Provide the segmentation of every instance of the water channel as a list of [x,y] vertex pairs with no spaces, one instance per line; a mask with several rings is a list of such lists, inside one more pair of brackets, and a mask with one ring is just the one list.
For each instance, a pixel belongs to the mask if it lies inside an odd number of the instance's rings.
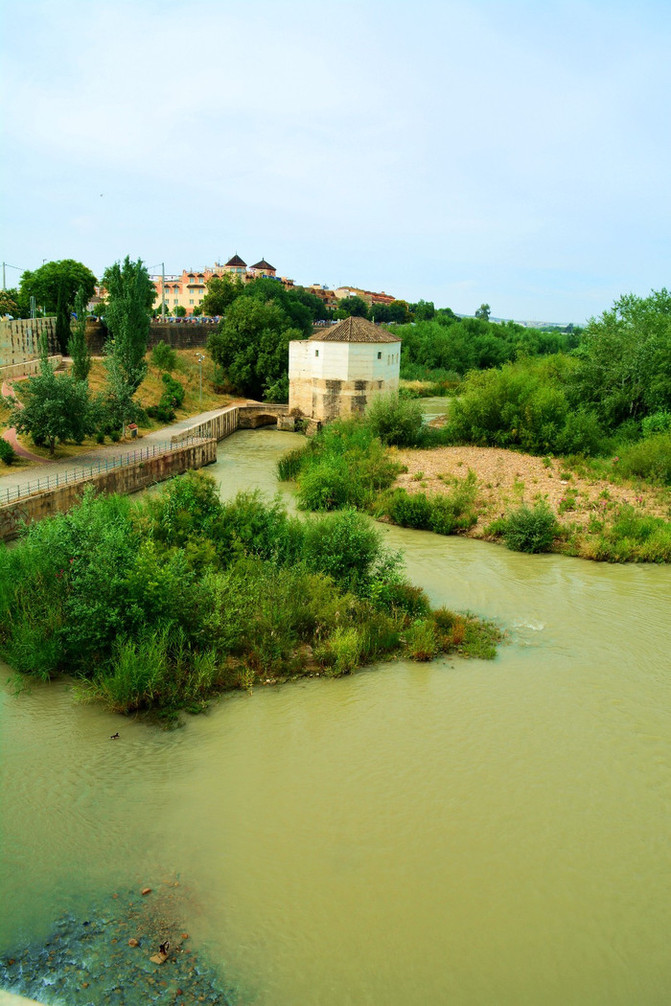
[[[337,681],[315,680],[227,696],[177,731],[165,732],[73,702],[66,683],[34,688],[26,695],[0,690],[0,892],[0,949],[42,936],[62,910],[81,911],[102,893],[177,876],[188,892],[189,934],[257,1006],[408,1006],[414,1004],[589,1006],[662,1006],[671,996],[671,750],[671,567],[601,565],[563,557],[521,555],[484,543],[383,526],[388,545],[404,550],[409,574],[437,603],[494,617],[509,634],[495,662],[438,660],[430,664],[388,663]],[[243,487],[277,492],[274,461],[295,442],[293,435],[264,430],[240,432],[221,444],[214,474],[227,498]]]

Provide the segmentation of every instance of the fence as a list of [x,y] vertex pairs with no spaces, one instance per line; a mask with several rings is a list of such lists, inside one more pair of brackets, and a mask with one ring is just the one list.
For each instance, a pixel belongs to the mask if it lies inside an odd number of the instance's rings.
[[91,465],[55,473],[21,485],[0,490],[0,505],[6,505],[19,499],[70,484],[87,481],[93,476],[102,472],[126,466],[160,455],[174,452],[176,447],[182,448],[191,444],[203,443],[204,437],[188,437],[177,445],[169,441],[160,442],[109,458],[101,458],[98,462]]

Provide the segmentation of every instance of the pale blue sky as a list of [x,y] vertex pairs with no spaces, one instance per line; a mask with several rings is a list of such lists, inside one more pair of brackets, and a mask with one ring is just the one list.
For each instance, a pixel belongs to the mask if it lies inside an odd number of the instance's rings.
[[[471,313],[485,300],[498,317],[580,322],[603,311],[623,292],[647,293],[670,283],[671,185],[671,3],[648,0],[537,0],[361,0],[354,2],[307,0],[107,2],[103,0],[2,0],[3,158],[1,258],[22,269],[39,267],[43,259],[73,257],[98,273],[126,253],[171,272],[204,267],[237,252],[250,264],[263,256],[296,282],[358,285]],[[16,285],[20,273],[7,269],[7,285]]]

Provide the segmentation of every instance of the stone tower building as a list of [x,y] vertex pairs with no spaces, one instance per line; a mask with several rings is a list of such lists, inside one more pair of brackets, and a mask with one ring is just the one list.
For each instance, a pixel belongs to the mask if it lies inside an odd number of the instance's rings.
[[330,327],[319,329],[307,340],[293,341],[289,343],[289,411],[298,410],[304,416],[319,422],[326,422],[362,413],[376,396],[398,390],[399,380],[401,340],[386,330],[362,318],[350,317]]

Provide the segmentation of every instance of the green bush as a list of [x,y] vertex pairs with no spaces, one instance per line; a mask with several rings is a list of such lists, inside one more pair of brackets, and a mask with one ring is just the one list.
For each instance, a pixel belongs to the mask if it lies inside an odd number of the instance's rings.
[[177,368],[178,359],[175,350],[171,347],[162,339],[152,348],[151,355],[152,363],[158,368],[169,373],[173,371]]
[[634,476],[671,486],[671,432],[652,433],[645,439],[625,448],[620,456],[616,465],[616,470],[626,477]]
[[430,619],[423,619],[412,623],[406,634],[406,644],[408,652],[411,658],[418,661],[430,661],[438,651],[438,644],[434,622]]
[[391,446],[399,446],[410,447],[416,445],[419,441],[424,419],[420,403],[391,393],[374,399],[366,412],[366,423],[373,433],[384,444]]
[[379,500],[377,510],[379,515],[384,514],[395,524],[445,535],[449,535],[471,528],[477,521],[477,514],[474,509],[475,497],[477,490],[477,480],[474,472],[469,471],[467,478],[456,482],[450,493],[442,494],[409,493],[404,489],[397,489],[388,493]]
[[536,503],[533,508],[523,505],[512,511],[504,518],[497,522],[497,528],[502,534],[506,544],[509,549],[522,552],[535,553],[547,552],[551,550],[554,539],[559,531],[559,525],[553,513],[545,503]]
[[190,473],[168,482],[159,495],[139,502],[116,496],[96,496],[90,488],[72,511],[29,525],[14,549],[0,548],[0,658],[9,661],[16,670],[46,680],[64,674],[75,677],[84,696],[100,698],[116,711],[154,711],[169,720],[180,708],[197,711],[217,689],[236,687],[251,688],[256,680],[282,680],[314,670],[320,662],[334,674],[348,673],[362,664],[398,650],[411,619],[431,619],[427,595],[405,582],[399,556],[387,552],[371,520],[350,509],[304,521],[288,516],[277,500],[267,503],[256,494],[243,494],[223,506],[213,480],[202,473]]
[[658,433],[665,433],[671,431],[671,412],[665,411],[658,411],[644,418],[641,425],[643,437],[646,438]]
[[0,460],[6,465],[10,465],[16,460],[17,455],[10,443],[1,437],[0,438]]

